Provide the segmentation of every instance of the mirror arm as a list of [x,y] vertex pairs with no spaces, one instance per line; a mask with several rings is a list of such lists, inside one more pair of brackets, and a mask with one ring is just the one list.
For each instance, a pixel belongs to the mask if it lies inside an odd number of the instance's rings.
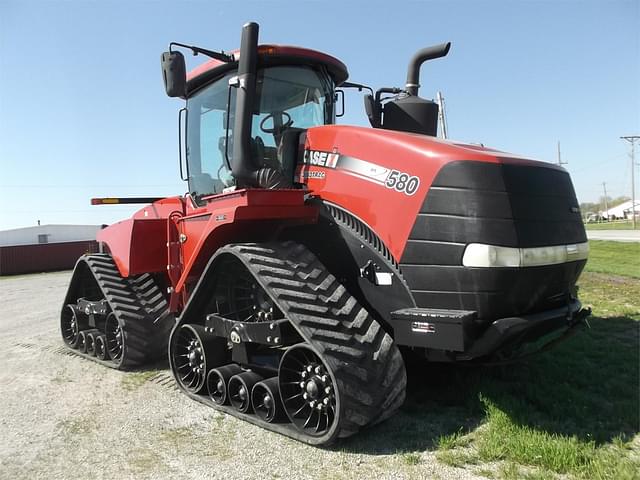
[[176,46],[184,48],[191,50],[194,56],[201,54],[208,56],[211,58],[227,63],[235,61],[234,55],[225,54],[223,51],[217,52],[199,47],[195,46],[192,46],[176,42],[171,42],[169,45],[169,51],[172,52],[172,47]]
[[375,98],[376,105],[377,104],[381,104],[382,100],[381,96],[385,93],[392,94],[398,94],[404,92],[405,92],[405,90],[395,87],[382,87],[376,91]]
[[360,91],[364,89],[369,90],[372,96],[374,95],[374,92],[372,88],[366,85],[353,82],[348,82],[346,81],[339,85],[342,88],[357,88],[359,92]]

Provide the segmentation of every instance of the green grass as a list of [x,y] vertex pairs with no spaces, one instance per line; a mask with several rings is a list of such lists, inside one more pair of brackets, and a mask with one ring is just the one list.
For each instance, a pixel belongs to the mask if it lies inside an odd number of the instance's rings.
[[592,479],[609,478],[613,479],[640,478],[639,452],[631,450],[631,441],[640,430],[640,360],[638,351],[640,316],[640,280],[586,272],[583,276],[581,295],[584,303],[592,304],[594,315],[590,320],[591,328],[578,334],[555,350],[524,365],[481,380],[477,390],[484,415],[484,429],[477,433],[474,446],[481,461],[506,461],[540,468],[540,476],[547,472]]
[[500,466],[498,471],[499,473],[499,478],[506,480],[521,480],[522,476],[521,472],[517,464],[511,462],[507,462]]
[[593,240],[589,242],[590,248],[589,256],[586,267],[586,271],[612,274],[640,278],[640,242],[625,242],[603,241]]
[[405,464],[411,466],[417,465],[420,463],[421,459],[419,454],[415,453],[406,453],[402,454],[402,459]]
[[437,445],[440,450],[449,450],[458,447],[462,447],[466,446],[470,443],[471,439],[469,435],[465,435],[462,430],[446,435],[441,435],[437,441]]
[[581,301],[593,309],[590,325],[552,350],[523,362],[502,367],[466,367],[420,363],[408,364],[409,378],[407,400],[399,415],[379,426],[368,435],[357,436],[347,442],[348,448],[378,454],[400,452],[419,453],[435,449],[437,461],[497,478],[553,479],[558,478],[599,479],[640,479],[640,279],[625,274],[633,273],[639,259],[631,258],[636,250],[633,245],[610,242],[592,242],[591,263],[579,280]]
[[496,478],[496,476],[495,472],[487,468],[481,468],[477,470],[474,472],[485,478],[491,479]]
[[[633,230],[633,225],[630,219],[627,221],[623,220],[621,221],[617,221],[597,223],[586,223],[584,227],[588,230]],[[640,223],[636,222],[637,228],[640,228]]]
[[[611,479],[640,478],[639,452],[631,450],[631,441],[640,429],[639,354],[640,280],[594,273],[585,273],[581,282],[583,303],[592,305],[595,314],[590,320],[591,329],[578,334],[555,350],[522,365],[474,379],[478,383],[470,394],[477,395],[483,412],[482,428],[477,431],[472,444],[481,462],[502,461],[510,465],[498,475],[503,478],[534,476],[540,477],[553,473],[591,479]],[[616,274],[627,267],[617,260],[601,255],[610,242],[598,242],[593,248],[602,265]],[[533,466],[539,469],[535,474],[514,474],[515,465]]]
[[436,456],[437,460],[450,466],[461,468],[470,465],[474,465],[478,463],[479,459],[478,455],[474,452],[450,450],[441,450],[436,452]]

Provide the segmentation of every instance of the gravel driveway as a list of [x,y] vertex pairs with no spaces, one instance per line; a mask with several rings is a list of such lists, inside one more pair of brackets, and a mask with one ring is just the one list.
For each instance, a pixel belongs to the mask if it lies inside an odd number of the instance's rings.
[[439,464],[430,448],[409,452],[385,440],[390,438],[385,432],[403,428],[412,421],[406,413],[401,413],[381,426],[362,432],[368,441],[348,440],[328,449],[310,447],[235,419],[193,401],[177,391],[166,365],[135,372],[119,372],[67,353],[58,333],[58,315],[71,272],[52,273],[0,278],[0,300],[3,307],[0,326],[0,479],[148,478],[170,479],[205,478],[250,479],[419,478],[465,479],[478,478],[473,472]]

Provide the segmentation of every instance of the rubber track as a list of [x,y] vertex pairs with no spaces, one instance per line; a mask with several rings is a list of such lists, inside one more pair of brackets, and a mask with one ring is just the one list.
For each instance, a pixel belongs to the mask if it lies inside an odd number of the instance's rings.
[[[336,279],[305,246],[292,242],[230,245],[219,250],[215,255],[233,254],[244,264],[306,341],[332,370],[340,393],[341,416],[338,430],[323,437],[309,437],[299,432],[294,437],[312,444],[327,444],[338,438],[352,435],[365,426],[379,422],[393,414],[404,402],[406,386],[406,372],[401,354],[391,338],[380,325],[346,290]],[[271,424],[263,424],[267,428],[271,428]]]
[[125,338],[125,349],[122,361],[118,364],[111,361],[102,361],[92,356],[84,354],[72,349],[77,354],[113,368],[125,370],[153,362],[165,355],[170,331],[175,322],[173,316],[168,311],[168,304],[152,276],[148,274],[127,278],[121,276],[111,256],[107,254],[92,254],[81,257],[76,265],[65,303],[75,303],[78,298],[69,298],[72,291],[76,290],[77,275],[80,265],[84,263],[92,274],[105,299],[123,327]]

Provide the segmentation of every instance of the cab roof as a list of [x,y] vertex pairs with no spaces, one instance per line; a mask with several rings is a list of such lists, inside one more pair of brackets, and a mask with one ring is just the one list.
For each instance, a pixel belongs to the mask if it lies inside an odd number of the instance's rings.
[[[348,71],[346,66],[336,58],[318,51],[294,46],[276,45],[258,45],[258,66],[281,65],[294,65],[325,66],[337,85],[343,83],[348,77]],[[227,71],[236,68],[240,54],[238,50],[231,52],[236,61],[226,63],[215,59],[210,59],[187,73],[187,89],[188,95],[216,77],[223,74]]]

